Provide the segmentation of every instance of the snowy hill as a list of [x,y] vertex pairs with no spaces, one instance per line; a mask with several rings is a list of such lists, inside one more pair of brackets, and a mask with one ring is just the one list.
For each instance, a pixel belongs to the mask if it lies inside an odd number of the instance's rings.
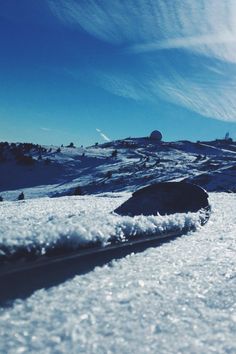
[[[0,308],[1,339],[0,353],[27,353],[31,352],[48,353],[76,353],[80,351],[86,353],[122,352],[151,353],[234,353],[236,349],[235,340],[236,319],[235,312],[236,275],[235,248],[235,217],[236,193],[210,193],[211,217],[204,227],[200,225],[198,213],[128,217],[117,215],[110,212],[131,196],[131,192],[141,186],[160,181],[187,179],[201,184],[209,191],[236,191],[236,144],[230,141],[199,142],[195,143],[186,141],[158,143],[147,138],[130,138],[86,148],[62,147],[45,147],[29,144],[0,144],[0,193],[4,200],[0,205],[0,266],[7,266],[13,262],[37,261],[54,250],[71,250],[98,242],[102,245],[107,245],[112,237],[122,238],[124,233],[131,239],[141,233],[150,237],[157,231],[180,230],[189,225],[195,225],[197,230],[169,242],[136,254],[131,254],[119,260],[115,259],[109,263],[63,281],[58,285],[41,288],[25,298],[13,300]],[[63,273],[59,266],[55,275],[49,268],[45,278]],[[21,191],[31,200],[15,201]],[[26,276],[23,283],[29,284],[29,280]],[[9,285],[2,282],[3,290]],[[47,198],[61,196],[62,198]]]
[[210,142],[191,142],[187,141],[171,142],[160,142],[147,138],[129,138],[85,148],[68,147],[41,146],[32,144],[16,144],[0,143],[0,192],[4,200],[15,200],[19,194],[19,190],[24,191],[26,198],[31,198],[47,196],[52,197],[79,194],[94,194],[106,192],[132,191],[142,186],[161,181],[187,180],[195,182],[210,191],[236,191],[236,143],[229,140],[218,140]]
[[[236,353],[235,334],[236,327],[235,304],[236,284],[235,225],[236,193],[209,193],[213,212],[208,224],[189,234],[155,248],[149,248],[144,252],[130,255],[102,267],[98,267],[86,274],[78,275],[61,284],[48,289],[41,289],[25,300],[18,299],[7,307],[0,308],[0,326],[1,330],[0,353],[7,353],[85,353],[198,353]],[[78,236],[86,234],[88,238],[101,231],[106,232],[112,229],[107,213],[122,201],[122,197],[77,196],[54,199],[44,198],[31,201],[1,203],[1,233],[5,232],[5,242],[16,246],[20,239],[29,245],[38,240],[44,246],[47,237],[51,243],[59,236],[70,234],[71,242],[82,241]],[[86,219],[81,223],[83,214]],[[155,220],[149,220],[149,225]]]

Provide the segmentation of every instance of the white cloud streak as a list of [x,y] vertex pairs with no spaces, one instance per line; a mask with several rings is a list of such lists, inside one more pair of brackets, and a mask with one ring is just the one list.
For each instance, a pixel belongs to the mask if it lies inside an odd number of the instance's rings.
[[50,132],[52,130],[50,128],[42,127],[40,127],[41,130],[46,132]]
[[[156,63],[151,65],[152,74],[150,78],[145,73],[141,75],[131,75],[97,72],[98,84],[105,89],[116,95],[137,100],[161,98],[208,117],[235,122],[236,118],[236,27],[236,0],[118,0],[114,1],[108,0],[48,0],[52,12],[66,25],[79,27],[100,40],[125,48],[123,55],[140,57],[140,60],[145,61],[150,53],[154,62],[156,53]],[[168,52],[173,49],[182,51],[183,64],[192,70],[187,76],[168,56]],[[199,67],[192,62],[191,56],[199,61]],[[158,56],[161,51],[163,61],[160,61]],[[148,70],[149,63],[147,59],[146,65]],[[163,65],[167,64],[163,71]],[[209,60],[210,64],[205,62]]]
[[236,80],[231,80],[224,83],[224,84],[220,81],[214,80],[211,84],[197,81],[192,78],[191,79],[176,75],[170,81],[164,78],[155,79],[149,82],[149,90],[161,98],[165,100],[189,109],[204,116],[214,118],[225,121],[232,122],[236,122]]
[[[95,79],[96,84],[100,86],[106,90],[118,96],[120,96],[126,98],[130,98],[136,101],[142,100],[143,98],[143,93],[140,95],[135,86],[133,77],[132,76],[128,76],[112,74],[113,73],[106,74],[100,71],[98,71],[94,73],[96,80]],[[138,81],[137,84],[138,86]]]
[[99,129],[97,127],[96,130],[100,135],[103,139],[104,140],[108,142],[112,140],[111,139]]
[[89,33],[100,39],[111,43],[129,45],[134,51],[155,50],[184,47],[206,55],[214,56],[236,62],[236,4],[235,0],[128,0],[124,1],[120,0],[113,1],[107,0],[48,0],[50,6],[53,13],[62,21],[67,24],[75,26],[79,26]]
[[194,47],[215,45],[218,44],[222,45],[229,44],[236,44],[236,37],[231,31],[226,31],[222,33],[217,33],[210,35],[205,35],[190,37],[185,37],[173,39],[167,39],[167,40],[135,45],[129,48],[129,52],[138,53],[150,52],[158,50],[180,48],[191,49],[191,47],[194,51]]

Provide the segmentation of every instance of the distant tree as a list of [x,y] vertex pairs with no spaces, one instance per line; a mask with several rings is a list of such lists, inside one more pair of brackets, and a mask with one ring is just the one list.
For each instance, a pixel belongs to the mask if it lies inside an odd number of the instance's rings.
[[58,153],[62,152],[61,151],[61,148],[60,147],[55,151]]
[[38,160],[42,160],[42,157],[41,152],[38,157]]
[[77,195],[83,195],[83,192],[81,187],[79,186],[77,186],[74,190],[73,195],[77,196],[75,195],[79,196]]
[[95,146],[98,146],[98,142],[97,143],[96,141]]
[[71,148],[75,148],[75,146],[73,142],[71,142],[67,147]]
[[112,177],[112,171],[107,171],[106,175],[106,179],[107,177],[108,179]]
[[195,157],[197,158],[193,161],[196,162],[197,162],[201,160],[202,158],[202,156],[203,155],[199,154]]
[[3,202],[3,198],[4,197],[0,196],[0,202]]
[[111,155],[112,157],[113,158],[117,157],[118,152],[115,148],[115,150],[113,150]]
[[20,200],[24,200],[25,198],[24,194],[25,193],[21,192],[18,197],[17,199]]

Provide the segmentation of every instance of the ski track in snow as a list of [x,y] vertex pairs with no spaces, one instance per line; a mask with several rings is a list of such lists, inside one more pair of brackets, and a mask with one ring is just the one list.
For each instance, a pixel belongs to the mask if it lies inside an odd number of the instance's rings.
[[[236,330],[236,245],[235,236],[236,214],[236,194],[212,193],[210,197],[213,208],[213,213],[207,225],[196,231],[156,248],[151,248],[142,253],[131,255],[102,267],[98,267],[88,274],[77,276],[60,285],[47,290],[39,290],[26,300],[16,300],[7,308],[0,309],[0,353],[7,353],[145,353],[236,353]],[[106,205],[106,198],[101,198],[108,211],[112,205]]]

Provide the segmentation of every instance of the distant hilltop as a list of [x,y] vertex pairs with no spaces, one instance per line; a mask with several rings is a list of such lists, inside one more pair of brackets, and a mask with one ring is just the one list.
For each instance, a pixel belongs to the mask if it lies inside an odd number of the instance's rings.
[[101,144],[97,143],[87,148],[77,147],[72,143],[65,146],[45,146],[29,143],[16,143],[0,142],[0,200],[16,200],[23,191],[25,198],[50,197],[68,195],[74,195],[128,191],[132,192],[140,187],[161,181],[187,180],[198,184],[210,191],[223,191],[236,192],[236,143],[231,139],[219,139],[212,141],[204,141],[193,142],[189,141],[165,142],[155,130],[150,136],[138,138],[126,138]]

